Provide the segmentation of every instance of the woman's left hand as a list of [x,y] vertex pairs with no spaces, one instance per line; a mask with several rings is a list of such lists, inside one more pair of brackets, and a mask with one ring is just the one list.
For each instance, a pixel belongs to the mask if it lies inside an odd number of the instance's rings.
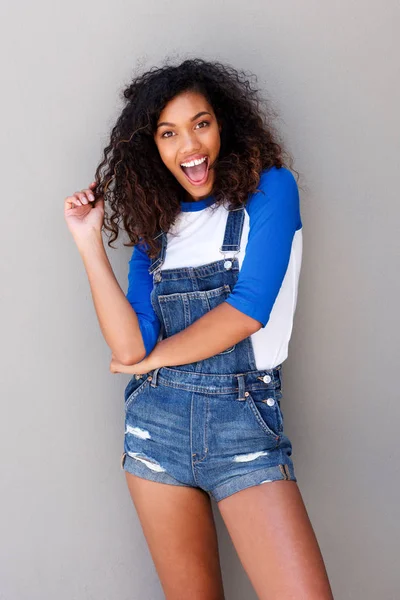
[[138,363],[131,365],[126,365],[121,363],[112,355],[110,366],[110,371],[113,373],[139,374],[142,375],[147,373],[155,368],[151,363],[151,360],[147,357]]

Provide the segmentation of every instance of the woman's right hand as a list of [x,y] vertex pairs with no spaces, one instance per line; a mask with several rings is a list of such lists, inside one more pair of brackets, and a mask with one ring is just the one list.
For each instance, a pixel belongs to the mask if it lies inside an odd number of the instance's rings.
[[68,227],[76,243],[81,245],[92,233],[100,234],[104,220],[104,197],[95,197],[96,182],[92,182],[87,189],[75,193],[64,200],[64,216]]

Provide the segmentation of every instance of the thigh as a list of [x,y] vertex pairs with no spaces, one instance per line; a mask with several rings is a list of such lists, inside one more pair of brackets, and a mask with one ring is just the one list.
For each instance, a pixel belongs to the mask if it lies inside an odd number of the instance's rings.
[[296,482],[281,480],[250,487],[233,494],[220,501],[218,506],[242,564],[260,600],[279,600],[296,598],[296,600],[332,600],[333,598],[319,546]]
[[219,557],[217,537],[210,499],[206,492],[196,488],[173,485],[147,480],[125,471],[128,487],[139,518],[144,534],[167,600],[224,600],[223,588]]

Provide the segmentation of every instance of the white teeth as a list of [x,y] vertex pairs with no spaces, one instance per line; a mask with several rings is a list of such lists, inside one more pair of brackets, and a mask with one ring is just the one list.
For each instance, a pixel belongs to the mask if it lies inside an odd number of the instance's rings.
[[190,167],[201,164],[205,161],[207,157],[203,157],[202,159],[198,159],[185,163],[181,163],[181,166]]

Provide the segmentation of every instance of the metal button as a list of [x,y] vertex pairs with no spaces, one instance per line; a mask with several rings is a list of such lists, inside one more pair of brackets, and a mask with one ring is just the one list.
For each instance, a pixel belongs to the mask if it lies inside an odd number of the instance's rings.
[[224,263],[224,268],[228,270],[232,268],[232,261],[230,260],[226,260]]
[[265,383],[269,383],[271,381],[271,377],[269,375],[265,375],[263,378],[263,382]]
[[147,378],[149,382],[150,381],[152,380],[152,376],[150,376]]
[[269,406],[273,406],[275,403],[275,402],[274,398],[268,398],[267,401],[266,401]]
[[142,376],[138,374],[135,374],[135,379],[137,380],[141,378]]
[[156,282],[160,282],[162,280],[162,276],[160,272],[157,272],[156,274],[155,272],[154,279]]
[[244,395],[246,397],[250,396],[249,395],[249,392],[245,392]]

